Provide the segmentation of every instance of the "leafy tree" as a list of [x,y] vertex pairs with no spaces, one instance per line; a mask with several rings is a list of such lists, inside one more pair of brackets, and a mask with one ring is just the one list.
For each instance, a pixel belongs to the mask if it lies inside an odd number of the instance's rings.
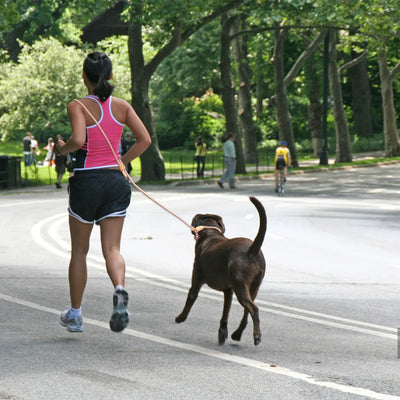
[[82,51],[60,44],[54,37],[35,42],[32,46],[23,43],[18,64],[9,63],[3,67],[3,73],[0,77],[0,109],[2,113],[0,120],[0,130],[2,134],[2,139],[21,139],[27,131],[32,131],[39,140],[43,142],[48,137],[59,133],[65,135],[69,135],[69,123],[66,111],[66,103],[85,93],[81,80],[83,55]]
[[180,101],[188,97],[201,97],[212,88],[214,93],[220,93],[220,77],[218,71],[218,66],[220,46],[219,35],[220,37],[220,26],[219,21],[214,21],[201,29],[180,46],[167,58],[162,62],[153,77],[150,87],[152,99],[152,103],[155,107],[159,107],[164,102],[172,98]]
[[51,0],[20,0],[16,1],[4,0],[0,0],[5,3],[5,7],[0,9],[0,21],[5,19],[10,21],[4,28],[0,30],[0,46],[7,50],[10,58],[16,63],[21,50],[20,41],[31,45],[41,37],[54,37],[58,39],[63,43],[73,44],[81,44],[80,35],[81,33],[80,28],[85,25],[99,13],[106,8],[112,5],[116,1],[112,0],[61,0],[57,1]]
[[395,156],[400,154],[400,141],[397,129],[396,116],[394,102],[393,85],[396,77],[400,71],[400,62],[398,56],[398,44],[397,33],[400,28],[400,10],[398,0],[367,0],[363,1],[351,0],[335,4],[316,0],[320,5],[322,13],[333,22],[349,28],[356,32],[353,39],[357,43],[367,42],[368,49],[370,56],[378,60],[382,101],[383,120],[386,156]]
[[378,61],[381,84],[385,147],[386,156],[396,156],[400,155],[400,139],[398,134],[394,101],[393,88],[394,81],[400,71],[400,63],[398,55],[398,50],[399,42],[396,34],[400,29],[400,15],[399,2],[396,0],[375,0],[373,1],[367,1],[362,4],[357,4],[355,9],[359,18],[360,26],[360,32],[365,33],[369,38],[369,45],[372,50],[376,50],[378,57]]
[[208,148],[219,140],[224,133],[224,128],[220,121],[223,116],[222,103],[218,95],[221,86],[218,71],[219,47],[219,35],[220,27],[216,20],[198,31],[189,39],[175,50],[158,68],[151,82],[150,89],[154,114],[155,124],[160,150],[177,146],[187,146],[191,149],[197,136],[201,136],[206,140]]
[[0,33],[9,30],[11,26],[18,22],[20,16],[17,7],[16,3],[12,0],[0,0]]
[[[69,135],[70,131],[70,126],[66,111],[67,103],[78,97],[85,96],[87,92],[82,80],[82,66],[86,53],[73,47],[64,45],[54,38],[49,38],[36,41],[33,45],[23,44],[18,63],[6,63],[2,65],[3,72],[0,76],[0,109],[2,113],[0,120],[0,127],[3,140],[14,139],[20,139],[27,131],[31,131],[42,141],[46,141],[48,137],[58,134]],[[103,47],[107,49],[111,59],[115,65],[113,73],[113,83],[116,88],[114,93],[119,96],[128,100],[130,99],[130,75],[129,60],[127,52],[127,40],[120,38],[112,38],[101,43]]]
[[335,121],[336,141],[336,162],[351,162],[352,158],[351,145],[346,115],[344,109],[341,83],[337,63],[337,34],[336,30],[331,30],[329,33],[329,77],[330,89],[333,100],[333,113]]

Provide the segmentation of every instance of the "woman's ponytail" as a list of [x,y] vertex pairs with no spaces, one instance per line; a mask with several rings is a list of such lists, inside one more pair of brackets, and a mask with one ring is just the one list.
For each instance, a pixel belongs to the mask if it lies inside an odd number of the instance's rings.
[[97,95],[102,102],[106,101],[109,96],[111,95],[114,88],[114,86],[109,83],[108,80],[103,77],[100,77],[94,90],[94,94]]
[[83,67],[87,77],[91,82],[97,84],[94,90],[94,94],[97,95],[102,102],[106,101],[111,94],[114,88],[108,81],[111,77],[112,73],[112,65],[111,61],[108,56],[103,53],[99,52],[93,52],[88,55],[85,60]]

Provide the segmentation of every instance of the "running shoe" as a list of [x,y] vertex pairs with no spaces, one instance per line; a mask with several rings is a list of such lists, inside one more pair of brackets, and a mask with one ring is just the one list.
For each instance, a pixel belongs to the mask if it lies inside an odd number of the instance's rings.
[[127,309],[129,297],[127,292],[124,290],[118,290],[114,292],[113,299],[113,313],[110,320],[110,326],[111,330],[115,332],[119,332],[126,328],[129,322],[129,314]]
[[69,332],[82,332],[83,330],[83,326],[82,317],[80,316],[75,316],[71,317],[69,314],[69,308],[67,308],[61,313],[60,320],[60,324],[65,327],[66,327]]

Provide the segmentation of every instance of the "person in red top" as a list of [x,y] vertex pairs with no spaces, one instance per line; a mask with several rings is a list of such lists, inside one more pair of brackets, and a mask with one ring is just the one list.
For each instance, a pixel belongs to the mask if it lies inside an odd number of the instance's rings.
[[71,257],[69,267],[69,280],[71,305],[61,314],[60,323],[71,332],[83,332],[83,326],[81,312],[81,304],[87,280],[87,270],[86,257],[88,252],[90,237],[95,222],[100,228],[102,249],[108,274],[114,287],[112,315],[110,321],[110,328],[117,332],[122,331],[129,323],[129,314],[127,309],[129,296],[125,288],[125,263],[120,251],[121,236],[126,210],[130,203],[131,191],[129,183],[119,169],[117,160],[100,130],[82,104],[86,107],[103,129],[117,155],[122,133],[123,126],[127,125],[136,137],[136,142],[120,160],[125,164],[140,156],[151,143],[150,135],[130,104],[122,99],[110,96],[114,87],[108,82],[112,77],[112,61],[102,52],[92,52],[86,58],[83,65],[83,81],[88,91],[88,96],[80,100],[81,104],[76,101],[71,102],[67,108],[73,133],[66,143],[59,139],[55,146],[56,153],[63,154],[75,152],[76,158],[73,175],[69,180],[69,222],[71,241]]

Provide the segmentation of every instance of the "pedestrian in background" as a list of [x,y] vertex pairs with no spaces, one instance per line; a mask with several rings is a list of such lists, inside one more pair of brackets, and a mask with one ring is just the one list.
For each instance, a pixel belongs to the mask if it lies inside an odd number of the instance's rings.
[[[120,152],[121,156],[125,155],[128,152],[132,145],[132,134],[129,130],[121,142]],[[129,175],[130,175],[131,171],[132,171],[132,167],[130,162],[129,161],[126,165],[126,169]]]
[[195,144],[195,149],[196,149],[194,158],[197,164],[197,178],[204,177],[205,161],[207,153],[207,147],[205,143],[203,141],[202,137],[198,137]]
[[48,151],[47,152],[44,163],[45,166],[53,166],[55,162],[54,159],[54,141],[52,137],[48,138],[48,142],[46,146],[44,146],[44,149]]
[[231,189],[236,189],[235,182],[236,158],[235,144],[234,143],[235,139],[235,135],[232,133],[230,133],[224,145],[224,157],[226,170],[220,179],[217,183],[222,188],[224,188],[223,184],[229,177],[229,185]]
[[28,167],[32,165],[32,147],[31,149],[32,136],[31,132],[27,132],[22,142],[23,147],[23,151],[24,161],[25,167]]
[[[61,154],[57,154],[55,151],[55,158],[54,156],[55,162],[55,168],[57,175],[56,188],[60,189],[62,188],[61,183],[61,181],[66,169],[65,165],[66,155]],[[57,135],[56,137],[56,141],[60,140],[64,140],[63,139],[61,135]]]

